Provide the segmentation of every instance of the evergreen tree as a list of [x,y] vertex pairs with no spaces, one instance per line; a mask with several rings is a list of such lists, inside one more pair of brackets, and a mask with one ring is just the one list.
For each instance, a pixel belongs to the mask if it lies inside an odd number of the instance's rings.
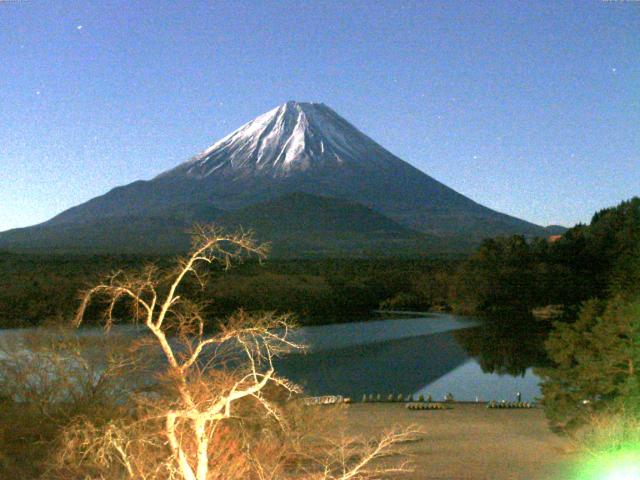
[[621,296],[617,296],[609,301],[593,300],[584,303],[576,321],[572,323],[558,323],[546,342],[546,347],[551,360],[555,363],[555,368],[541,369],[537,372],[543,379],[542,389],[545,411],[553,429],[561,431],[569,431],[588,421],[591,416],[604,410],[613,411],[635,409],[640,399],[638,385],[638,368],[640,364],[640,295],[633,300],[627,300]]

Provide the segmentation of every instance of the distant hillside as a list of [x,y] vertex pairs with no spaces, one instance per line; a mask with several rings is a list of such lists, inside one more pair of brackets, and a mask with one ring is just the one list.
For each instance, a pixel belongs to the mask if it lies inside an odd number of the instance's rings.
[[179,218],[126,216],[114,218],[98,219],[53,226],[45,224],[22,229],[16,229],[4,232],[0,238],[0,250],[35,253],[76,253],[80,254],[99,253],[143,254],[148,253],[168,254],[187,250],[189,246],[189,237],[184,233],[191,225]]
[[241,228],[254,230],[261,241],[272,243],[272,255],[278,257],[363,256],[376,255],[390,256],[423,255],[434,252],[455,253],[470,249],[472,244],[460,240],[436,237],[413,231],[364,206],[349,201],[300,193],[296,193],[229,212],[200,204],[185,204],[160,211],[149,217],[136,216],[116,217],[57,225],[45,224],[25,229],[17,229],[4,233],[0,240],[0,249],[25,252],[39,252],[45,250],[52,253],[103,253],[164,254],[185,251],[189,246],[189,231],[194,223],[215,223],[230,230]]
[[470,248],[470,244],[459,239],[447,239],[424,234],[407,228],[367,207],[349,201],[300,193],[289,195],[231,212],[218,217],[217,221],[231,229],[240,226],[254,230],[262,241],[270,241],[273,246],[273,253],[279,256],[293,256],[297,254],[304,257],[315,256],[340,256],[348,254],[357,256],[378,255],[412,255],[432,253],[436,251],[450,253],[460,252]]

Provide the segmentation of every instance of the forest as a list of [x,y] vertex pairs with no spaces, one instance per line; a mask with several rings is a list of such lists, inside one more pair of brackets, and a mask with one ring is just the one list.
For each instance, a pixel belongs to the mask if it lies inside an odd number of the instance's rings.
[[571,316],[582,302],[595,298],[606,298],[619,294],[628,294],[636,290],[640,280],[640,198],[636,197],[617,206],[599,211],[593,217],[589,225],[580,224],[570,229],[558,238],[528,240],[521,236],[490,239],[484,241],[477,251],[461,264],[450,284],[449,300],[457,309],[475,313],[502,310],[530,311],[534,308],[554,304],[563,305]]
[[[541,307],[557,304],[568,318],[575,317],[581,303],[594,298],[602,299],[634,291],[640,280],[639,198],[635,198],[596,213],[589,225],[576,225],[559,238],[549,239],[516,236],[487,239],[469,257],[449,258],[394,258],[287,260],[248,261],[233,268],[223,277],[214,276],[202,294],[210,301],[207,313],[213,317],[225,316],[240,308],[252,311],[272,311],[294,314],[302,324],[331,323],[365,318],[374,309],[451,311],[468,314],[494,315],[502,311],[526,313]],[[148,263],[169,264],[173,257],[39,255],[0,253],[0,326],[7,327],[34,325],[68,318],[78,306],[78,291],[96,282],[101,276],[119,269],[128,270]],[[199,289],[199,285],[192,281],[186,288]]]
[[[199,292],[210,301],[207,313],[213,317],[223,317],[241,308],[251,311],[276,311],[282,313],[293,313],[301,324],[327,323],[365,318],[373,310],[381,307],[399,309],[408,308],[422,310],[447,308],[448,282],[460,260],[442,259],[377,259],[271,260],[267,258],[263,263],[251,259],[233,268],[220,278],[213,271],[205,292]],[[78,307],[78,291],[94,283],[102,276],[117,270],[129,270],[151,263],[166,265],[172,261],[171,257],[97,256],[77,256],[67,255],[39,256],[23,254],[0,253],[0,326],[7,328],[54,322],[70,318]],[[201,288],[196,282],[185,285],[186,290]]]

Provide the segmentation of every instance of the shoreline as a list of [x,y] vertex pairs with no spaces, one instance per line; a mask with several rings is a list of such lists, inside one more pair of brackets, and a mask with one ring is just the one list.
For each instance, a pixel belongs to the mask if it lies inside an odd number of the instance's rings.
[[576,456],[569,441],[551,432],[541,408],[521,409],[491,409],[472,403],[454,403],[451,410],[408,410],[402,405],[387,403],[370,404],[354,403],[343,408],[349,432],[369,439],[394,426],[407,427],[414,424],[425,432],[420,440],[406,445],[407,451],[415,468],[414,472],[393,478],[416,480],[544,480],[563,477],[559,476],[569,465]]

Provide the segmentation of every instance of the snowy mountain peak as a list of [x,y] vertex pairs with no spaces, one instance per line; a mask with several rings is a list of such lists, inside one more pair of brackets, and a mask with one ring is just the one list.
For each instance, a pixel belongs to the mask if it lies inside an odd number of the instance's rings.
[[213,174],[227,176],[244,176],[253,175],[275,177],[285,177],[317,167],[329,167],[355,163],[359,164],[376,163],[387,157],[395,157],[357,129],[324,104],[289,101],[250,121],[183,164],[161,175],[161,177],[182,175],[193,178],[203,178]]
[[[42,225],[0,235],[0,248],[40,249],[44,252],[56,251],[119,252],[166,252],[180,251],[188,246],[188,240],[181,231],[195,221],[215,221],[234,229],[238,226],[256,229],[263,238],[286,245],[303,255],[322,255],[342,249],[358,256],[372,252],[388,252],[400,245],[414,253],[420,239],[399,231],[398,224],[413,230],[435,234],[443,251],[450,252],[450,239],[461,238],[465,243],[504,234],[549,235],[540,227],[488,209],[456,192],[395,156],[362,133],[330,108],[320,103],[304,103],[291,101],[261,115],[220,140],[200,154],[151,180],[124,185],[67,210]],[[379,239],[370,244],[369,238]]]

